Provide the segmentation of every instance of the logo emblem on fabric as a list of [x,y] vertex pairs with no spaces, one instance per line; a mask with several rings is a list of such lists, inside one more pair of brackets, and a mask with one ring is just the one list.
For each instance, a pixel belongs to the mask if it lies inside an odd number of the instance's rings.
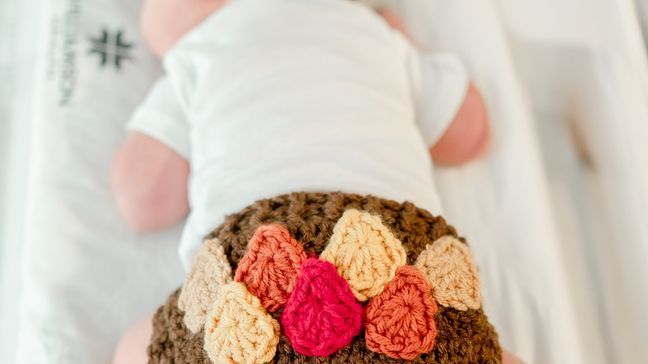
[[118,30],[112,33],[104,28],[98,36],[94,37],[90,37],[91,46],[88,53],[97,55],[99,59],[99,64],[100,68],[113,67],[118,70],[122,69],[123,60],[133,60],[129,53],[133,50],[134,43],[129,43],[124,40],[124,30]]

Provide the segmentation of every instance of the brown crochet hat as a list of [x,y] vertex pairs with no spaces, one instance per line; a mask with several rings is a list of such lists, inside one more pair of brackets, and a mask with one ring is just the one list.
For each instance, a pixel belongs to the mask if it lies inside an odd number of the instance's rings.
[[148,349],[150,363],[400,363],[501,363],[501,351],[494,328],[490,325],[482,309],[477,272],[465,242],[441,217],[435,217],[410,203],[399,203],[379,198],[339,193],[295,193],[259,201],[231,216],[207,237],[182,288],[172,294],[154,316],[152,340]]

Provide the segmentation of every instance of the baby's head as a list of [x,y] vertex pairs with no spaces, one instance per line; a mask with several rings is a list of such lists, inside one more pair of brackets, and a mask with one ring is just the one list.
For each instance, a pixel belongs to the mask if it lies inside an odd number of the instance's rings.
[[222,7],[229,0],[145,0],[141,13],[140,24],[141,30],[145,40],[152,51],[159,57],[163,57],[168,50],[172,48],[175,43],[211,14]]

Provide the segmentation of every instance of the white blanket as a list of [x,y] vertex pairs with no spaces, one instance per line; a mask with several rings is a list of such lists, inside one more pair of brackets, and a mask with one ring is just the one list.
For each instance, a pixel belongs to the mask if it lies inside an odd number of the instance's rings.
[[[467,6],[462,2],[443,2],[409,1],[405,10],[411,20],[412,30],[427,46],[455,51],[467,62],[471,75],[485,96],[493,125],[493,149],[485,160],[459,168],[439,170],[437,180],[442,199],[448,218],[468,238],[475,252],[484,283],[486,312],[499,330],[502,343],[526,360],[539,363],[560,362],[578,363],[583,361],[581,354],[574,313],[565,279],[565,273],[549,203],[549,196],[530,113],[509,52],[509,46],[495,9],[489,1]],[[545,297],[552,297],[550,305]]]
[[22,226],[24,222],[28,161],[29,141],[28,136],[33,97],[31,83],[31,71],[33,71],[35,49],[32,45],[38,40],[35,28],[22,20],[33,8],[33,0],[23,2],[0,2],[0,81],[0,147],[0,363],[13,363],[14,359],[18,318],[17,314],[20,304],[20,261],[24,238]]
[[159,73],[159,67],[142,45],[137,29],[138,4],[130,1],[87,1],[65,0],[44,2],[45,18],[43,22],[46,37],[41,48],[37,70],[39,89],[38,116],[33,125],[33,167],[28,204],[29,222],[26,228],[24,291],[17,362],[22,363],[108,363],[120,334],[136,319],[151,312],[183,278],[175,250],[179,232],[178,228],[153,235],[139,236],[125,226],[115,210],[108,184],[111,157],[124,136],[123,126],[133,108]]
[[588,362],[639,363],[648,358],[647,333],[648,315],[644,308],[648,303],[648,266],[644,263],[648,258],[648,226],[644,218],[648,205],[648,104],[648,62],[633,1],[579,0],[565,1],[498,0],[507,25],[514,38],[516,62],[530,90],[548,168],[555,219],[560,230],[560,244],[568,265],[567,277],[573,301],[577,308],[578,325]]
[[[108,187],[108,174],[111,156],[124,135],[123,124],[161,70],[144,47],[137,31],[137,3],[130,0],[52,0],[43,5],[45,38],[40,49],[36,76],[40,87],[38,113],[32,129],[32,154],[34,158],[30,179],[24,289],[18,350],[18,363],[109,363],[113,347],[121,334],[134,320],[153,310],[184,277],[175,252],[180,227],[155,235],[136,235],[123,224],[115,211]],[[495,128],[492,154],[485,160],[463,168],[441,171],[438,180],[449,219],[471,240],[484,282],[486,311],[500,332],[503,344],[529,362],[581,363],[592,342],[583,342],[576,320],[574,301],[566,284],[564,264],[549,204],[550,199],[526,100],[510,56],[510,48],[492,2],[410,0],[396,4],[405,13],[416,36],[429,47],[455,50],[463,56],[488,102]]]

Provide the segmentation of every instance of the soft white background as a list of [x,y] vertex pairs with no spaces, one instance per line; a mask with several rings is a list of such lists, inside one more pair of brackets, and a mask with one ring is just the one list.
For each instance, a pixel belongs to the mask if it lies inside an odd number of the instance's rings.
[[[486,292],[510,298],[510,322],[495,308],[489,307],[507,345],[534,362],[642,363],[648,358],[645,307],[648,303],[648,226],[643,215],[648,207],[648,67],[638,19],[648,13],[648,4],[621,0],[556,0],[430,1],[404,0],[403,10],[412,20],[412,29],[428,45],[452,49],[463,55],[496,116],[496,142],[490,159],[458,170],[440,171],[439,180],[451,220],[470,238],[492,241],[492,245],[475,246],[478,262],[483,265],[493,255],[518,270],[509,275],[486,271]],[[173,230],[154,237],[140,237],[123,229],[111,208],[103,179],[111,150],[120,140],[119,125],[159,70],[151,68],[148,75],[125,75],[133,80],[115,99],[122,100],[120,111],[96,102],[111,91],[95,87],[87,109],[94,113],[44,113],[45,86],[40,81],[48,20],[45,13],[64,1],[0,1],[0,363],[13,363],[16,347],[21,349],[21,363],[107,363],[111,345],[128,321],[153,308],[178,280],[179,270],[155,262],[173,261]],[[129,1],[86,0],[83,10],[95,24],[82,24],[92,30],[109,19],[134,25],[137,5]],[[83,229],[89,227],[106,235],[101,243],[136,247],[128,254],[108,253],[85,244]],[[106,136],[96,141],[107,148],[78,153],[81,144],[68,135],[97,135],[97,127]],[[83,85],[110,84],[113,74],[80,75]],[[71,131],[60,129],[65,118],[88,121]],[[579,134],[590,156],[585,163],[572,135]],[[465,15],[461,28],[445,18],[448,13]],[[57,257],[84,257],[83,264],[73,261],[55,261]],[[136,56],[143,63],[154,64],[140,48]],[[553,291],[562,297],[537,297],[535,293]],[[71,170],[61,173],[56,169],[62,161]],[[139,266],[117,264],[121,261],[140,261]],[[74,255],[58,254],[76,246]],[[566,338],[552,347],[552,337]],[[539,266],[549,271],[523,270]],[[100,114],[101,125],[91,123]],[[445,19],[447,27],[434,28]],[[151,273],[160,279],[149,282]],[[20,314],[24,324],[18,329]]]
[[0,8],[0,239],[0,363],[13,363],[17,335],[19,298],[21,293],[20,276],[20,259],[24,241],[23,226],[25,207],[29,145],[28,130],[31,117],[34,77],[35,57],[37,46],[37,19],[33,15],[35,1],[0,1]]

